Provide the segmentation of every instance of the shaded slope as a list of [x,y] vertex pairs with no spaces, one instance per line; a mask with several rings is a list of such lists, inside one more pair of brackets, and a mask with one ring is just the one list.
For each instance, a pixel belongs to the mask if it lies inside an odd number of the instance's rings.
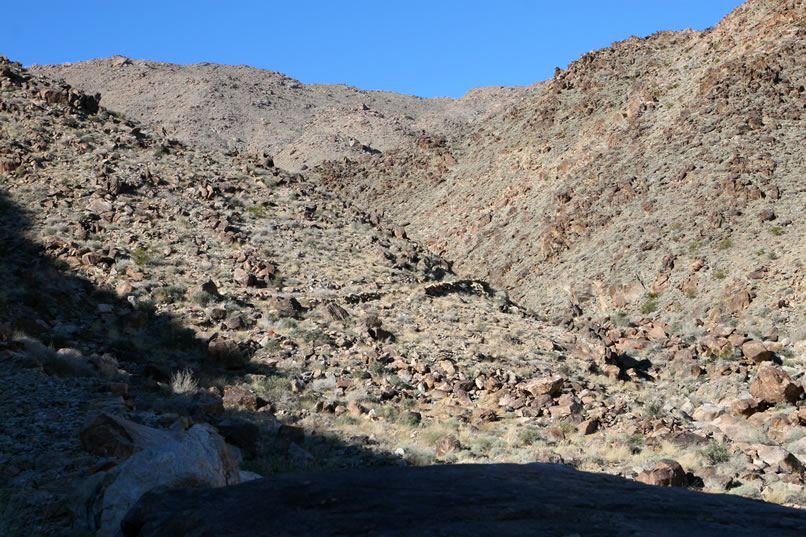
[[563,466],[535,464],[531,465],[462,465],[409,469],[401,468],[278,476],[217,491],[178,491],[150,494],[131,510],[123,524],[124,537],[155,537],[163,535],[269,536],[348,535],[387,536],[538,536],[579,535],[601,537],[632,535],[712,537],[718,535],[748,536],[771,535],[782,537],[802,535],[806,512],[724,495],[713,495],[648,486],[613,477],[578,472]]

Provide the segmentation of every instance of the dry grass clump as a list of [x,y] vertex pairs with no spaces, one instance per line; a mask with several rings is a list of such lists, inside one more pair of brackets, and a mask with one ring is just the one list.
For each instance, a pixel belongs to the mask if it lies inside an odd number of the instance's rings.
[[172,392],[176,394],[195,394],[198,389],[198,381],[193,377],[193,373],[188,369],[175,372],[172,376],[170,380]]

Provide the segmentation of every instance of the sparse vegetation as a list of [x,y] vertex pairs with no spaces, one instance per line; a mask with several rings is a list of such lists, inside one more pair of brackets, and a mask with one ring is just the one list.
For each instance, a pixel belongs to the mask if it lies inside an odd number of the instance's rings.
[[185,395],[188,394],[194,394],[198,389],[198,381],[194,378],[191,370],[187,369],[183,369],[174,373],[171,378],[171,388],[173,393]]
[[641,313],[646,315],[655,312],[657,309],[657,300],[653,298],[650,298],[641,304],[640,311]]
[[731,238],[726,238],[717,243],[717,249],[721,250],[725,250],[729,249],[733,246],[733,242]]
[[707,447],[702,450],[701,454],[708,462],[712,466],[718,465],[726,462],[730,460],[731,456],[730,450],[725,444],[718,442],[710,442]]

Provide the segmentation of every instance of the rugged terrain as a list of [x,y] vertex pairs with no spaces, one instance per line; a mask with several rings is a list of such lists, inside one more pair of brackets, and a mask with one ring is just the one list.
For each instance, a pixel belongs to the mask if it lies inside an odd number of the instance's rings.
[[[343,158],[300,173],[282,169],[261,145],[222,152],[178,140],[180,134],[149,117],[152,127],[98,106],[109,98],[80,91],[40,74],[59,67],[29,71],[3,58],[0,62],[0,226],[5,248],[0,295],[0,412],[6,425],[0,433],[0,535],[114,534],[117,522],[137,498],[112,494],[162,453],[197,453],[205,475],[177,473],[173,482],[137,482],[137,490],[187,485],[225,485],[280,472],[390,465],[552,462],[656,484],[736,494],[794,506],[805,505],[806,413],[804,390],[803,210],[804,12],[802,2],[751,0],[706,32],[665,32],[587,54],[564,71],[506,104],[519,90],[481,90],[462,99],[479,100],[447,136],[446,110],[460,103],[389,95],[396,111],[419,120],[433,113],[429,135],[414,139],[409,125],[399,140],[356,160]],[[155,91],[160,92],[157,73],[218,72],[219,66],[155,67],[119,58],[110,69],[153,71]],[[194,112],[198,141],[218,146],[215,123]],[[305,113],[289,111],[290,135],[276,147],[306,137]],[[315,141],[291,170],[322,159],[329,149]],[[221,66],[220,73],[250,72],[249,77],[285,80],[282,75]],[[349,115],[314,107],[316,116],[352,124]],[[158,104],[180,110],[179,100]]]
[[385,91],[367,91],[340,84],[304,84],[281,73],[242,65],[234,66],[211,64],[179,65],[116,56],[60,65],[31,66],[31,70],[57,79],[62,78],[79,89],[102,92],[106,107],[166,131],[170,136],[218,151],[239,151],[272,156],[277,165],[291,171],[300,171],[325,160],[395,149],[407,145],[422,134],[445,135],[480,120],[522,92],[526,88],[498,86],[473,89],[461,98],[424,98]]
[[548,318],[595,317],[621,312],[633,319],[643,316],[662,321],[677,334],[692,334],[697,317],[738,324],[741,329],[762,334],[773,328],[795,339],[804,339],[804,228],[801,213],[806,202],[803,180],[806,154],[803,150],[806,66],[805,13],[803,2],[754,0],[741,5],[715,27],[704,31],[661,32],[645,38],[633,38],[587,54],[495,115],[451,139],[422,140],[415,148],[326,167],[322,174],[325,183],[363,207],[373,207],[398,225],[408,224],[409,234],[452,261],[459,274],[471,274],[509,290],[514,300]]

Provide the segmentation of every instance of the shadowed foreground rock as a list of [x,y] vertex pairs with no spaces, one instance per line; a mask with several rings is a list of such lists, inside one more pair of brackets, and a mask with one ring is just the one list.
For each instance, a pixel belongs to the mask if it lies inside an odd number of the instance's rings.
[[541,464],[505,465],[460,465],[417,468],[396,467],[368,470],[286,474],[221,489],[168,491],[146,494],[123,520],[124,537],[189,536],[237,536],[434,535],[557,536],[561,535],[600,536],[756,536],[761,535],[802,536],[806,527],[806,512],[729,495],[712,495],[678,489],[653,487],[616,477],[576,471],[563,466]]

